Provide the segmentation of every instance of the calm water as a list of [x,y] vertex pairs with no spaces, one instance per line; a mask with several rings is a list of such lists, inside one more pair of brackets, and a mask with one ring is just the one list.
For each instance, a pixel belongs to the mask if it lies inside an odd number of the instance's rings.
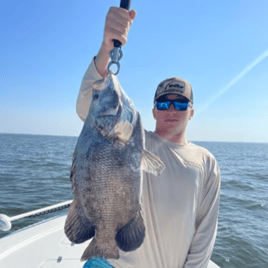
[[[222,181],[221,186],[221,197],[219,215],[218,234],[212,257],[213,261],[223,268],[227,267],[248,268],[268,268],[268,144],[207,142],[194,142],[212,152],[220,165]],[[68,200],[73,198],[69,178],[69,172],[72,160],[72,155],[78,137],[43,136],[35,135],[0,134],[0,214],[6,214],[12,216]],[[13,222],[12,232],[26,226],[63,212],[55,213],[35,218],[20,220]],[[0,231],[0,238],[10,233]]]

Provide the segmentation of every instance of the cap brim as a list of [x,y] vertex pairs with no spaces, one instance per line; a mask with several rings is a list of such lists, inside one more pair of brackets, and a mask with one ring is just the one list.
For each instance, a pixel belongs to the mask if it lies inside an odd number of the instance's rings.
[[161,97],[165,96],[166,95],[176,95],[181,96],[185,98],[189,101],[192,102],[192,100],[191,100],[187,97],[182,94],[181,94],[177,92],[166,92],[156,97],[154,101],[156,101]]

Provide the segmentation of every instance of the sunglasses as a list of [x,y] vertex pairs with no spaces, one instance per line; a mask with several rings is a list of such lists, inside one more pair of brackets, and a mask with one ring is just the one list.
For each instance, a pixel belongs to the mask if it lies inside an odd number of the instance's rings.
[[183,111],[187,110],[188,106],[191,107],[191,103],[189,102],[181,102],[174,100],[168,100],[170,101],[165,101],[159,102],[161,101],[156,101],[156,106],[158,110],[168,110],[170,108],[171,104],[172,103],[175,109],[176,110]]

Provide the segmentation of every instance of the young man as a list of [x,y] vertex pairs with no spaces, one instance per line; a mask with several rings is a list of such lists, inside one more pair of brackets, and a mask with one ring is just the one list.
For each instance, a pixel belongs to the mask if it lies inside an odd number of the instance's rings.
[[[156,121],[156,132],[145,131],[146,149],[159,156],[165,165],[165,169],[159,177],[143,172],[142,204],[143,208],[142,213],[146,229],[146,234],[144,242],[137,250],[130,252],[119,251],[121,257],[117,260],[110,259],[106,262],[98,259],[86,263],[83,267],[111,267],[138,268],[150,267],[155,268],[203,268],[207,267],[214,247],[217,231],[218,213],[220,194],[220,172],[217,162],[212,154],[205,149],[186,140],[185,135],[187,124],[194,114],[192,89],[190,83],[182,79],[176,77],[165,80],[158,85],[154,99],[153,115]],[[123,45],[126,43],[128,31],[136,14],[135,10],[129,11],[112,6],[107,14],[104,35],[104,40],[98,55],[92,61],[83,78],[77,102],[77,113],[84,122],[88,112],[91,98],[93,82],[107,76],[107,68],[109,61],[109,53],[113,46],[112,39],[119,39]]]

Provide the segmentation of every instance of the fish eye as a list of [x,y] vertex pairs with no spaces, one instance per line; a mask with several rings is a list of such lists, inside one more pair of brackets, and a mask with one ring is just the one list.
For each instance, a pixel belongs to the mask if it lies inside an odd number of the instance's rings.
[[100,95],[96,94],[93,96],[93,100],[97,100],[99,96]]

